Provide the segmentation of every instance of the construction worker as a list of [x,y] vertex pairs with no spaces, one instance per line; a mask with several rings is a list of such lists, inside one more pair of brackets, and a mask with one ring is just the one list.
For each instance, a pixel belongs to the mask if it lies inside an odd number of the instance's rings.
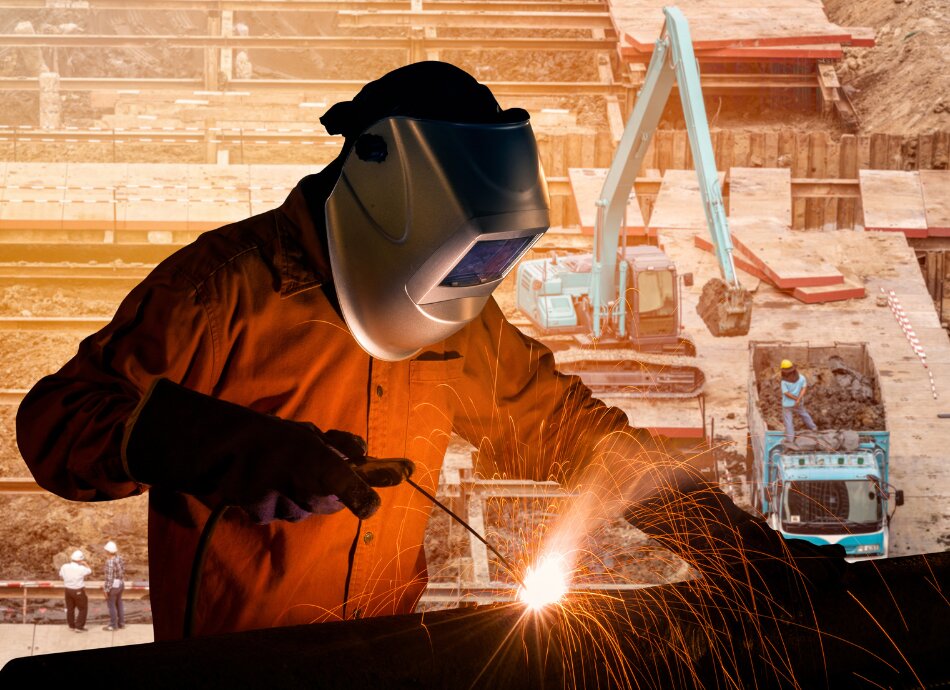
[[76,550],[71,553],[70,561],[60,567],[59,574],[64,584],[64,593],[67,616],[67,621],[69,629],[77,633],[86,632],[85,624],[88,610],[88,598],[85,592],[85,578],[93,573],[85,560],[84,553],[80,550]]
[[817,427],[805,407],[803,401],[807,388],[807,378],[799,372],[793,363],[787,359],[783,359],[780,365],[782,402],[782,410],[785,429],[785,438],[788,443],[794,443],[795,435],[793,413],[798,415],[809,430],[816,431]]
[[103,627],[103,630],[112,631],[125,628],[124,605],[122,597],[125,587],[125,562],[123,557],[119,555],[116,543],[110,540],[104,546],[104,551],[108,554],[106,558],[103,582],[103,587],[110,619],[109,625]]
[[[58,372],[39,381],[18,409],[17,431],[20,450],[40,485],[68,499],[92,501],[135,495],[149,489],[149,545],[151,597],[155,639],[411,612],[427,584],[423,538],[432,504],[405,481],[406,477],[433,494],[452,431],[477,446],[481,472],[524,478],[572,481],[586,466],[652,464],[659,443],[644,430],[628,427],[625,413],[594,400],[578,378],[558,374],[551,352],[507,322],[490,293],[548,225],[546,189],[526,111],[500,108],[489,90],[462,71],[444,63],[422,61],[396,70],[365,86],[352,101],[335,104],[320,120],[330,132],[346,138],[341,154],[321,172],[303,178],[279,208],[203,235],[159,265],[121,304],[111,324],[83,341],[77,354]],[[649,499],[646,488],[632,499]]]

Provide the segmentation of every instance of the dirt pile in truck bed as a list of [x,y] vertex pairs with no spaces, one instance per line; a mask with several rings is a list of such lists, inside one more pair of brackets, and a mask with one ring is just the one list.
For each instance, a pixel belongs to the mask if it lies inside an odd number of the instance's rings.
[[[859,431],[885,430],[885,416],[879,393],[873,380],[848,367],[839,359],[832,357],[823,365],[798,368],[806,376],[808,386],[803,403],[819,429],[845,429]],[[764,418],[770,430],[784,430],[781,409],[780,377],[777,369],[773,374],[759,375],[759,399]],[[797,414],[795,420],[796,429],[805,429]]]

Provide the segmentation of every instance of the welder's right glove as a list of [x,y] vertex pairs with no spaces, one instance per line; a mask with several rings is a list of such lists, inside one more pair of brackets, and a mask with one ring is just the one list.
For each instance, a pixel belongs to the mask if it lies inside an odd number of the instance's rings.
[[720,585],[747,591],[754,596],[784,601],[805,596],[806,587],[838,587],[846,565],[844,549],[838,545],[816,545],[801,539],[784,539],[763,520],[744,511],[716,486],[707,483],[688,470],[664,472],[654,477],[653,486],[640,490],[624,513],[627,520],[679,556],[706,577]]
[[196,496],[210,506],[231,505],[243,508],[254,522],[263,525],[275,519],[298,521],[314,513],[327,514],[346,507],[362,520],[371,516],[380,506],[380,497],[372,487],[395,486],[411,475],[414,463],[404,458],[377,459],[365,456],[365,445],[360,437],[338,430],[322,432],[310,423],[295,422],[257,412],[248,408],[198,393],[163,378],[155,381],[127,423],[121,454],[129,476],[135,481]]

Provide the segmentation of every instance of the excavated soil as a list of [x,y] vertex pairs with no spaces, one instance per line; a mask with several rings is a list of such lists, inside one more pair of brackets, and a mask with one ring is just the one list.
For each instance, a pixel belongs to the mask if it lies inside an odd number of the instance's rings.
[[844,26],[871,26],[876,32],[876,45],[871,48],[850,48],[845,50],[846,58],[838,64],[839,78],[857,110],[863,132],[884,132],[896,134],[914,134],[950,128],[950,4],[944,0],[825,0],[824,4],[830,20]]
[[41,288],[18,285],[0,288],[0,316],[40,317],[95,316],[112,317],[118,304],[128,291],[124,289],[83,288],[56,288],[51,292],[49,288]]
[[5,388],[20,389],[29,389],[42,377],[56,371],[76,353],[82,334],[64,333],[53,334],[45,333],[12,332],[4,334],[4,346],[0,351],[0,380]]
[[[808,386],[804,401],[805,406],[819,430],[843,430],[866,431],[882,430],[886,429],[884,408],[873,382],[864,377],[856,377],[849,375],[835,374],[829,366],[802,367],[798,370],[806,377]],[[768,428],[774,430],[784,430],[781,409],[780,379],[777,373],[759,377],[759,400]],[[795,426],[797,430],[805,429],[801,421],[795,414]]]

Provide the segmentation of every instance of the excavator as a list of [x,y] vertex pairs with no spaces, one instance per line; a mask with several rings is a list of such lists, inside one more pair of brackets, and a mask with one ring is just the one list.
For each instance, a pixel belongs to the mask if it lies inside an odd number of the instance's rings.
[[[686,19],[677,7],[665,7],[665,25],[657,41],[645,77],[597,201],[593,254],[558,257],[553,255],[520,263],[517,276],[517,305],[542,337],[572,335],[589,353],[590,347],[626,347],[639,351],[695,355],[695,345],[681,334],[681,284],[692,286],[692,274],[678,274],[673,261],[657,246],[638,244],[627,246],[626,232],[620,245],[629,194],[673,87],[678,86],[707,222],[721,276],[705,284],[696,309],[714,337],[747,335],[751,322],[752,302],[750,293],[739,284],[733,258],[733,246],[728,226],[700,84],[699,72]],[[559,368],[580,375],[594,390],[622,390],[635,395],[685,396],[697,394],[703,379],[698,368],[645,361],[627,362],[625,367],[581,356]]]

